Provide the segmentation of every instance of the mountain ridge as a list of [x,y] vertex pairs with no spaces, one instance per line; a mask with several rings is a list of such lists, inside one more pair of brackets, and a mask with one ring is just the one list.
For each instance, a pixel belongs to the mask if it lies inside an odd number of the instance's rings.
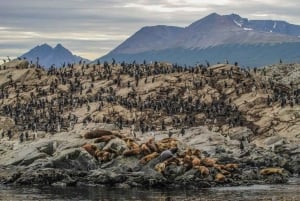
[[[113,58],[122,63],[121,55],[128,55],[125,61],[129,62],[136,60],[143,61],[144,59],[151,60],[159,60],[159,58],[154,56],[157,51],[165,53],[158,56],[166,58],[168,62],[177,63],[179,58],[183,56],[179,54],[174,54],[166,52],[168,50],[178,50],[183,49],[186,51],[194,50],[193,54],[200,50],[212,48],[217,48],[219,53],[224,45],[232,46],[231,50],[226,47],[226,51],[235,52],[234,49],[240,46],[254,46],[250,49],[263,44],[269,46],[269,52],[277,52],[271,62],[278,61],[282,56],[278,50],[274,50],[272,46],[276,45],[281,50],[289,44],[300,42],[300,26],[291,24],[284,21],[264,20],[249,20],[236,14],[226,15],[220,15],[215,12],[205,17],[192,23],[185,28],[179,27],[161,25],[142,28],[114,49],[106,55],[98,59],[103,60],[110,60]],[[239,61],[245,65],[267,65],[267,61],[253,63],[245,59]],[[232,59],[218,56],[219,54],[211,52],[212,56],[217,60]],[[195,64],[197,60],[188,60],[180,59],[184,62],[180,64]],[[281,58],[285,60],[290,60],[290,57],[294,58],[296,53],[292,52],[292,56]],[[253,52],[253,57],[259,57],[259,49]],[[142,58],[141,55],[153,55],[153,57]],[[247,54],[241,57],[246,58]],[[245,49],[245,53],[250,51]],[[228,55],[226,52],[221,53]],[[237,58],[233,54],[232,57]]]

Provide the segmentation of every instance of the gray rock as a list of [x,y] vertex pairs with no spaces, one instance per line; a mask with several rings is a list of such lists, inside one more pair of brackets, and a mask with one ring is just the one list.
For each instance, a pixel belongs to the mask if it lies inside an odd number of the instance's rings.
[[30,153],[23,158],[25,159],[21,160],[23,161],[18,164],[20,165],[24,165],[24,166],[32,164],[35,160],[40,159],[42,159],[47,157],[49,156],[45,153],[37,152],[32,152]]
[[242,137],[246,138],[250,137],[254,135],[252,131],[249,128],[245,127],[237,127],[230,129],[229,135],[231,140],[238,140],[238,141],[242,140]]
[[83,170],[89,170],[94,169],[98,167],[96,159],[87,152],[84,150],[80,148],[71,148],[58,153],[50,160],[54,168],[68,169]]
[[264,140],[264,144],[267,146],[270,146],[280,141],[281,139],[282,141],[282,137],[278,136],[271,136],[273,137],[269,137]]
[[21,174],[21,176],[13,183],[20,185],[51,185],[51,184],[56,182],[65,180],[66,179],[70,180],[69,176],[66,173],[66,172],[61,169],[44,168],[46,169],[32,170],[28,170],[25,172]]

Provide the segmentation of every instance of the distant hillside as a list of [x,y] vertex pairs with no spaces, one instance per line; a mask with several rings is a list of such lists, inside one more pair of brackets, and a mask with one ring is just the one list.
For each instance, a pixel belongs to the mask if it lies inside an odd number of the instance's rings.
[[83,58],[72,54],[72,52],[67,49],[60,44],[58,44],[53,48],[47,44],[42,44],[44,45],[39,45],[35,47],[26,53],[19,57],[24,58],[24,57],[30,62],[32,62],[36,64],[37,60],[38,60],[39,65],[49,68],[53,65],[56,67],[60,67],[64,64],[73,63],[79,63],[80,61],[84,61],[88,62],[89,60]]
[[300,43],[300,26],[281,21],[263,20],[250,20],[243,18],[236,14],[226,15],[219,15],[215,13],[197,21],[185,28],[164,26],[144,27],[108,54],[99,59],[109,61],[113,58],[119,61],[123,61],[131,62],[135,60],[140,62],[145,60],[150,61],[164,61],[181,64],[194,65],[198,63],[203,63],[207,60],[213,63],[222,62],[226,59],[230,61],[237,61],[246,66],[260,66],[277,62],[281,59],[286,61],[295,62],[300,60],[299,53]]

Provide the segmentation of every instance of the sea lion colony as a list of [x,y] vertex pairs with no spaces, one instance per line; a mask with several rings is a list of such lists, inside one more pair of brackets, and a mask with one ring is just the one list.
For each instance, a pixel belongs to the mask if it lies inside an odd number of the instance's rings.
[[[144,143],[140,144],[135,140],[113,132],[98,129],[85,133],[84,138],[87,139],[94,139],[94,143],[87,143],[82,147],[97,160],[102,163],[108,162],[121,155],[124,157],[134,156],[140,158],[139,163],[135,168],[137,170],[141,169],[138,166],[144,166],[151,161],[155,161],[149,166],[166,177],[172,177],[172,169],[180,168],[180,174],[183,174],[193,169],[199,177],[207,178],[211,175],[216,183],[228,183],[239,176],[242,173],[238,163],[219,163],[216,158],[207,157],[201,154],[201,150],[192,148],[187,146],[183,149],[185,146],[176,139],[174,138],[166,138],[156,141],[152,137]],[[277,174],[281,175],[285,174],[282,168],[264,168],[260,170],[260,175],[268,175]],[[114,140],[111,144],[109,141],[117,138],[122,141]],[[130,172],[134,170],[127,170]]]
[[[2,126],[2,137],[6,135],[11,139],[20,138],[21,142],[35,136],[28,135],[39,131],[54,133],[73,129],[75,124],[103,123],[114,124],[119,131],[118,133],[105,130],[95,130],[85,133],[86,144],[82,146],[89,154],[102,163],[107,162],[120,155],[126,157],[135,156],[140,158],[140,164],[145,165],[154,159],[159,159],[153,168],[157,171],[163,173],[172,165],[183,167],[185,172],[193,168],[203,177],[213,174],[216,182],[225,182],[240,166],[235,163],[218,163],[216,159],[210,158],[201,154],[201,150],[194,149],[190,147],[180,148],[176,156],[168,151],[178,147],[178,142],[170,130],[180,130],[180,134],[184,135],[187,128],[204,125],[212,129],[216,129],[224,135],[228,135],[232,127],[248,127],[253,133],[248,142],[274,131],[277,125],[283,128],[298,121],[294,118],[286,122],[278,120],[279,113],[288,109],[291,114],[300,109],[300,92],[299,83],[293,81],[286,84],[279,83],[269,75],[267,69],[241,69],[237,65],[223,64],[212,66],[206,66],[186,67],[161,63],[147,64],[118,64],[112,63],[82,64],[76,65],[68,64],[61,68],[51,68],[47,70],[23,60],[18,60],[11,63],[2,64],[0,73],[1,79],[1,115],[6,118],[7,124]],[[141,144],[136,140],[135,132],[165,131],[169,129],[169,138],[156,141],[152,138]],[[281,169],[261,170],[261,174],[282,174]],[[265,112],[270,110],[275,116],[264,116]],[[119,138],[123,145],[110,143]],[[131,129],[130,134],[124,135],[120,134],[124,128],[126,132]],[[266,120],[271,124],[265,124]]]

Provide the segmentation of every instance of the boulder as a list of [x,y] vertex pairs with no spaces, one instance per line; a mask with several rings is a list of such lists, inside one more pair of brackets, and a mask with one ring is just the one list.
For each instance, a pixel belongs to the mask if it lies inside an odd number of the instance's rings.
[[52,167],[57,168],[65,169],[84,170],[90,170],[95,169],[98,167],[96,159],[87,152],[80,148],[73,148],[65,150],[56,154],[50,161],[52,165]]

